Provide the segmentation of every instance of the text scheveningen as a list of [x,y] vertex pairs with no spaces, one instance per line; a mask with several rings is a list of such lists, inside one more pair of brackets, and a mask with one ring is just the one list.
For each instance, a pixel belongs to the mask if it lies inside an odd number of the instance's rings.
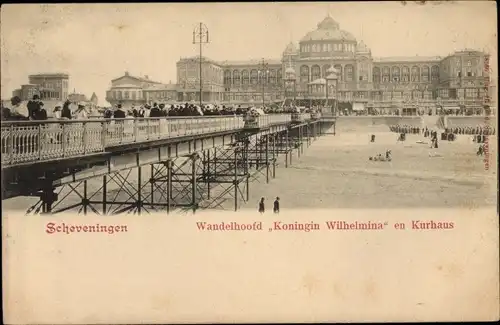
[[51,234],[56,234],[60,233],[64,234],[83,233],[100,233],[107,234],[111,235],[119,233],[128,232],[127,225],[108,225],[96,224],[74,225],[63,223],[59,223],[61,224],[51,222],[46,224],[46,233]]

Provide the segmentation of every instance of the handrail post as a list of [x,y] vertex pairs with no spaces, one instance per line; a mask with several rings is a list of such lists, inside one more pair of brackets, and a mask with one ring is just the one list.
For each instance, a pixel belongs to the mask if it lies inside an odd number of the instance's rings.
[[12,164],[14,159],[14,142],[15,144],[14,137],[14,126],[12,125],[10,125],[9,136],[9,146],[8,150],[9,158],[9,163]]
[[133,130],[134,136],[134,142],[137,142],[138,132],[138,127],[137,122],[138,122],[137,118],[134,118]]
[[88,124],[85,120],[83,123],[83,138],[84,154],[87,154],[88,150]]
[[37,143],[38,153],[38,159],[41,160],[42,156],[42,124],[40,124],[42,123],[38,124],[38,139]]
[[148,141],[150,138],[150,122],[149,117],[146,122],[147,122],[146,125],[146,135]]
[[101,142],[103,150],[105,149],[107,142],[106,140],[107,136],[107,131],[108,121],[105,119],[103,122],[101,132]]
[[65,157],[66,155],[67,140],[68,142],[69,140],[69,138],[67,136],[66,127],[66,123],[62,123],[62,157]]
[[120,121],[115,121],[115,131],[117,128],[120,133],[119,142],[121,144],[123,143],[123,139],[125,128],[125,121],[123,120],[118,120]]

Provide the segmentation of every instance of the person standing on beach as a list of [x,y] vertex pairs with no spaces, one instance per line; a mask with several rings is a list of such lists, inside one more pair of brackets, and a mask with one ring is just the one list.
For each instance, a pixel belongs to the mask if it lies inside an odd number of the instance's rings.
[[280,198],[278,197],[277,196],[275,202],[274,200],[273,212],[276,214],[280,212],[280,204],[279,202]]
[[262,197],[259,203],[259,211],[262,215],[265,211],[265,207],[264,200],[266,200]]

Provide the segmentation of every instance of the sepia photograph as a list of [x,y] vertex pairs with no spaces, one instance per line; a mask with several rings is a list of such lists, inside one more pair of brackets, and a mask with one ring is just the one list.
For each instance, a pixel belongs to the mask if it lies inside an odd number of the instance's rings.
[[[6,323],[111,324],[125,323],[420,321],[499,320],[497,125],[497,23],[495,1],[382,1],[378,2],[334,2],[43,4],[8,4],[1,6],[1,124],[3,295]],[[344,283],[362,283],[362,289]]]

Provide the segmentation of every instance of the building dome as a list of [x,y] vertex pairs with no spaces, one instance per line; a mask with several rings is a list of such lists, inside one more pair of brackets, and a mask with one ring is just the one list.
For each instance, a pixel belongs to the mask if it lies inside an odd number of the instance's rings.
[[298,49],[296,45],[292,42],[290,42],[285,49],[283,53],[284,55],[291,54],[296,54],[298,51]]
[[356,48],[356,52],[361,53],[365,53],[370,52],[370,51],[366,45],[363,41],[361,41],[357,44]]
[[288,67],[285,71],[285,74],[290,75],[288,74],[292,74],[295,75],[295,71],[292,67]]
[[301,42],[310,41],[356,41],[356,39],[353,35],[348,32],[339,29],[339,23],[329,16],[322,20],[317,26],[317,29],[306,34],[301,40]]

